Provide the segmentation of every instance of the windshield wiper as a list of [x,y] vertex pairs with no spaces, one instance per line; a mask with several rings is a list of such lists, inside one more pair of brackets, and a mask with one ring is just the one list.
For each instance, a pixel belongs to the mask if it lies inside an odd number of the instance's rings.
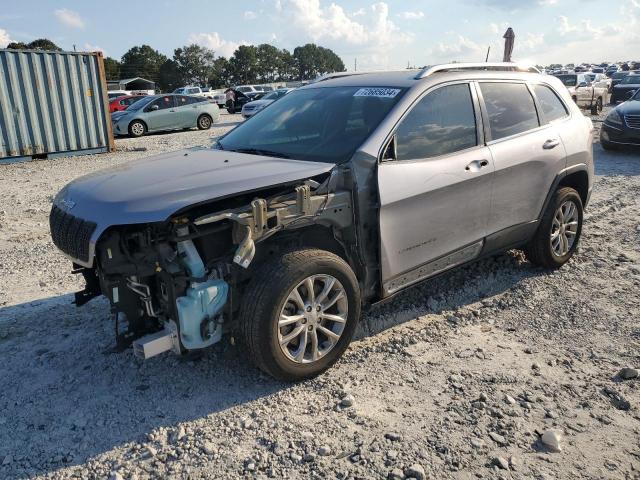
[[269,156],[288,159],[291,158],[289,155],[282,153],[268,150],[264,149],[248,148],[241,148],[237,149],[231,149],[226,151],[230,151],[255,155]]

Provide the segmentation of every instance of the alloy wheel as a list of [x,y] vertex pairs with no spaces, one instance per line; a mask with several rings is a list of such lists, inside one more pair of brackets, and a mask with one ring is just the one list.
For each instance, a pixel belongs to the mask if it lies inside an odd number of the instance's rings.
[[309,276],[291,290],[281,310],[278,320],[278,342],[283,353],[291,361],[302,364],[315,362],[327,355],[337,344],[345,328],[348,316],[348,299],[343,285],[334,276],[322,274]]
[[571,200],[566,200],[556,211],[553,218],[550,236],[551,249],[554,255],[558,257],[562,257],[568,254],[572,248],[577,238],[577,234],[579,225],[579,218],[578,209],[575,203]]

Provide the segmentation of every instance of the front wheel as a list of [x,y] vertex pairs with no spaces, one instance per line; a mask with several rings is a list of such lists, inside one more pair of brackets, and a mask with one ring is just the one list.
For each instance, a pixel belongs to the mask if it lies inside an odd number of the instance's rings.
[[273,258],[264,263],[254,275],[243,296],[240,310],[239,327],[240,339],[247,348],[252,361],[261,369],[275,378],[286,381],[298,381],[316,376],[328,369],[337,361],[349,345],[360,315],[360,294],[358,282],[352,270],[344,260],[330,252],[314,249],[299,249]]
[[132,122],[129,126],[128,131],[129,129],[129,134],[133,137],[139,137],[143,136],[146,132],[146,125],[142,122],[137,120]]
[[577,249],[582,230],[583,218],[583,207],[581,198],[577,191],[569,187],[560,187],[554,194],[544,213],[537,231],[533,238],[526,248],[527,257],[533,264],[552,269],[557,269],[566,263],[573,255]]

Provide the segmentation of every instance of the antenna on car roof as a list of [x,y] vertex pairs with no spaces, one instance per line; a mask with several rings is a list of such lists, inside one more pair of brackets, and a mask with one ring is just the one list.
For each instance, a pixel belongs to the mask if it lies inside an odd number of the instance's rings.
[[540,73],[540,72],[536,67],[514,63],[509,63],[502,62],[498,63],[458,63],[444,64],[432,66],[428,66],[421,70],[414,78],[417,80],[422,79],[439,72],[445,72],[465,70],[490,71],[506,71],[517,72]]

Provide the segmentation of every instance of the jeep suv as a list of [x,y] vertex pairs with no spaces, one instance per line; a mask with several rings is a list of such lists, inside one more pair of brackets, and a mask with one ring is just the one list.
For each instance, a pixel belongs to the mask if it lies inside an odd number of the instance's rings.
[[330,367],[348,347],[363,307],[386,299],[408,287],[452,268],[520,246],[533,264],[552,269],[564,265],[576,251],[582,230],[583,210],[589,199],[593,182],[592,123],[580,111],[560,80],[513,64],[448,64],[415,71],[336,75],[292,92],[218,139],[213,148],[195,148],[144,159],[71,181],[56,197],[49,217],[53,241],[74,263],[75,272],[84,275],[86,288],[75,295],[78,306],[101,294],[109,299],[116,324],[122,319],[117,345],[133,345],[134,351],[145,358],[170,350],[179,353],[202,349],[219,341],[224,332],[243,345],[255,364],[278,379],[295,380],[312,377]]

